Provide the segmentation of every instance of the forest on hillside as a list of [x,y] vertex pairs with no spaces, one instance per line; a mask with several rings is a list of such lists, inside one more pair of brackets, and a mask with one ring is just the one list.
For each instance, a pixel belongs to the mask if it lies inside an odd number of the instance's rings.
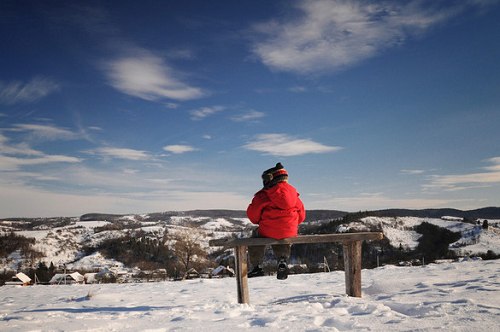
[[[165,278],[176,279],[193,269],[200,272],[209,270],[221,265],[234,268],[234,257],[230,248],[221,248],[209,252],[208,248],[202,246],[202,242],[206,240],[207,234],[193,225],[186,224],[182,231],[171,232],[167,227],[163,231],[147,232],[143,230],[141,217],[136,216],[137,220],[131,220],[121,215],[94,214],[82,215],[79,220],[84,222],[97,219],[111,221],[103,226],[94,228],[93,233],[118,232],[119,236],[110,237],[96,243],[84,245],[80,250],[83,257],[99,253],[105,258],[116,260],[131,268],[136,267],[140,271],[163,271]],[[455,253],[448,250],[450,244],[460,239],[461,234],[424,222],[413,230],[421,234],[418,246],[412,250],[404,246],[394,247],[386,236],[383,240],[364,242],[362,248],[363,268],[371,268],[384,264],[398,264],[405,261],[414,264],[428,263],[443,258],[455,258]],[[291,273],[308,273],[329,270],[343,269],[343,249],[340,243],[321,243],[319,244],[297,244],[292,247],[291,266]],[[36,275],[42,282],[47,281],[58,271],[58,267],[43,262],[44,253],[34,249],[35,239],[26,237],[14,232],[0,234],[0,258],[5,260],[8,256],[17,251],[29,261],[30,268],[23,271],[30,276]],[[305,222],[299,226],[299,234],[329,234],[339,232],[339,226],[357,222],[368,216],[391,216],[402,210],[369,211],[353,213],[346,213],[339,211],[316,210],[308,212],[309,222]],[[53,218],[9,221],[18,228],[27,230],[65,227],[74,223],[75,218]],[[244,211],[219,210],[198,210],[185,212],[185,215],[209,219],[223,218],[239,224],[246,215]],[[147,222],[165,221],[175,217],[179,217],[179,213],[167,212],[147,215]],[[274,272],[276,264],[271,249],[266,254],[265,270],[270,274]],[[495,214],[499,208],[489,208],[470,213],[463,213],[473,218]],[[481,256],[484,259],[498,258],[498,253],[489,252]],[[416,211],[418,215],[434,215],[436,210]],[[8,280],[13,272],[4,271],[0,280]],[[371,225],[369,231],[383,231],[378,225]],[[463,218],[463,223],[476,223],[476,219]],[[149,278],[142,272],[136,278]],[[456,211],[444,210],[451,215],[457,215]],[[112,277],[108,281],[115,281]],[[82,273],[90,271],[78,271]]]

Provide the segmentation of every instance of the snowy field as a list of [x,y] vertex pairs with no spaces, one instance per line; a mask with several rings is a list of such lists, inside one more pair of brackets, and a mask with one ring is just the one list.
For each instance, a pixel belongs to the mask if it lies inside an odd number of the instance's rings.
[[293,275],[283,282],[271,277],[249,279],[251,305],[238,304],[236,298],[236,282],[234,278],[189,280],[182,282],[168,282],[137,284],[116,284],[20,287],[16,286],[0,286],[0,331],[234,331],[243,330],[270,331],[500,331],[500,260],[488,261],[467,261],[456,263],[433,264],[421,267],[401,267],[387,266],[362,272],[363,298],[352,298],[345,295],[344,272],[298,275]]

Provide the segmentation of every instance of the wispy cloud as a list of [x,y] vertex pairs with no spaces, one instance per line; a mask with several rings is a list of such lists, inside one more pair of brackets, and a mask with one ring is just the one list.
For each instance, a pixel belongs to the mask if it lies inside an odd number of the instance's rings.
[[166,99],[180,100],[180,101],[200,98],[206,95],[206,92],[199,88],[191,86],[181,81],[174,69],[167,65],[163,59],[146,50],[138,50],[132,55],[120,57],[108,62],[105,66],[105,70],[109,80],[110,85],[121,92],[147,100],[156,101]]
[[188,145],[169,145],[162,148],[165,149],[163,150],[176,154],[181,154],[187,152],[197,151],[198,149]]
[[13,155],[39,156],[43,155],[43,153],[32,148],[28,144],[24,142],[15,144],[9,143],[9,138],[5,136],[0,132],[0,154]]
[[415,169],[412,170],[404,169],[399,171],[403,174],[412,175],[416,175],[425,173],[425,170],[421,170]]
[[249,110],[249,111],[235,115],[231,117],[232,120],[238,122],[256,122],[260,119],[264,117],[265,117],[265,113],[253,110]]
[[307,88],[302,86],[295,86],[290,88],[289,87],[289,91],[298,93],[302,92],[306,92],[307,90]]
[[245,145],[243,147],[249,150],[259,151],[269,155],[280,156],[294,156],[311,153],[317,154],[322,153],[334,152],[343,149],[340,147],[323,145],[310,139],[303,139],[297,138],[284,134],[261,134],[256,136],[256,140]]
[[42,154],[41,156],[32,158],[24,158],[12,157],[4,155],[0,155],[0,170],[5,171],[14,171],[20,169],[21,166],[37,165],[53,163],[78,163],[82,161],[82,159],[74,157],[61,155],[48,155]]
[[72,131],[54,126],[50,125],[28,124],[14,124],[12,129],[9,130],[14,131],[20,131],[29,132],[32,139],[47,141],[64,140],[71,140],[79,138],[77,134]]
[[196,109],[190,110],[189,112],[191,115],[191,119],[194,120],[201,120],[209,116],[222,111],[226,109],[228,107],[222,106],[214,106],[210,107],[204,107]]
[[500,183],[500,157],[497,157],[486,160],[494,165],[483,168],[487,171],[467,174],[453,175],[435,175],[430,178],[430,183],[422,186],[424,189],[429,190],[441,189],[447,191],[455,191],[486,186]]
[[380,2],[376,3],[357,0],[302,0],[295,3],[296,13],[280,20],[274,20],[254,26],[254,31],[265,37],[253,43],[253,52],[259,60],[272,69],[295,72],[305,74],[339,70],[376,56],[386,50],[401,44],[409,37],[421,34],[474,6],[480,6],[481,2],[473,1],[457,2],[451,5],[443,6],[443,1],[428,2],[430,1]]
[[17,171],[23,166],[37,165],[53,163],[78,163],[83,161],[82,159],[70,156],[45,154],[44,152],[34,149],[26,142],[17,143],[11,143],[8,137],[7,137],[0,132],[0,171]]
[[374,210],[392,208],[420,209],[434,207],[442,207],[460,201],[448,199],[436,199],[414,198],[388,197],[382,193],[363,193],[355,196],[331,198],[324,200],[316,200],[315,205],[308,208],[323,208],[326,206],[336,209],[353,212],[354,211],[359,211],[361,207],[366,210]]
[[99,155],[106,159],[110,158],[130,160],[135,160],[133,161],[142,160],[148,160],[152,158],[146,151],[124,148],[102,147],[96,149],[83,151],[89,154],[95,155]]
[[7,104],[9,105],[21,102],[34,102],[60,89],[60,85],[50,78],[44,77],[35,77],[28,82],[16,81],[7,83],[0,81],[0,104]]
[[[100,61],[100,68],[106,76],[109,84],[120,92],[143,99],[153,101],[176,100],[181,101],[195,99],[205,96],[207,92],[186,82],[182,74],[168,63],[168,59],[190,59],[192,55],[189,50],[166,50],[162,52],[161,56],[146,48],[140,46],[135,42],[128,39],[122,29],[113,23],[113,13],[101,6],[95,6],[91,4],[70,4],[63,6],[55,21],[64,28],[74,29],[108,55],[106,60]],[[175,106],[175,103],[166,103],[167,107]]]

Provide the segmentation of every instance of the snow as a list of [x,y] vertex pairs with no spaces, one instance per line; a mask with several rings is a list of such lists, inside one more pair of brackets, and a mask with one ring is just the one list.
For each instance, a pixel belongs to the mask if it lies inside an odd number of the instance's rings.
[[220,229],[225,227],[228,228],[232,227],[234,224],[230,222],[223,218],[219,218],[211,220],[201,227],[202,228],[208,230],[215,230]]
[[384,236],[390,240],[391,245],[397,248],[401,245],[410,249],[414,250],[418,245],[418,240],[421,235],[415,231],[411,230],[412,228],[421,223],[418,218],[408,217],[401,217],[394,220],[390,218],[384,218],[368,217],[365,221],[369,224],[373,224],[378,223],[382,226],[382,230],[384,234]]
[[77,227],[91,228],[102,227],[103,227],[109,224],[113,224],[111,222],[107,221],[78,221],[75,223]]
[[[362,272],[363,298],[352,298],[345,295],[345,275],[341,270],[328,273],[292,275],[284,282],[272,277],[249,279],[251,305],[237,303],[235,278],[200,279],[175,282],[45,286],[39,285],[27,287],[11,286],[0,287],[0,331],[223,331],[254,329],[265,331],[436,331],[498,331],[500,312],[500,260],[488,261],[464,259],[454,263],[432,264],[421,267],[406,267],[386,266]],[[381,229],[394,247],[416,248],[420,236],[413,228],[425,221],[462,234],[462,238],[449,247],[464,256],[493,251],[500,254],[500,220],[489,220],[489,229],[482,229],[482,223],[470,224],[452,216],[442,218],[390,217],[367,217],[338,229],[365,231]],[[122,236],[124,231],[115,230],[93,231],[110,223],[104,221],[77,222],[63,227],[15,232],[21,235],[36,238],[35,248],[46,255],[43,260],[48,264],[66,264],[68,270],[83,269],[121,272],[125,268],[121,262],[107,259],[97,252],[82,258],[81,245],[97,245],[105,239]],[[184,229],[184,225],[194,223],[209,236],[202,242],[206,247],[209,238],[219,238],[241,233],[250,222],[245,218],[238,219],[239,225],[223,218],[183,216],[171,216],[171,222],[140,222],[141,230],[153,234],[162,234],[166,228],[171,236]],[[15,269],[22,260],[20,252],[16,250],[0,267]],[[4,222],[5,232],[13,225]],[[131,215],[126,220],[134,221]]]
[[99,251],[88,256],[86,256],[79,260],[74,263],[68,263],[67,265],[68,269],[83,270],[92,270],[104,267],[106,268],[117,267],[123,269],[123,263],[117,261],[113,259],[106,259]]
[[251,305],[238,304],[236,298],[236,278],[203,279],[174,282],[170,281],[153,283],[43,286],[0,286],[0,331],[181,331],[232,331],[241,330],[276,331],[420,331],[497,331],[500,320],[500,260],[486,261],[469,261],[457,263],[432,264],[421,267],[402,267],[388,266],[362,271],[363,298],[345,296],[344,272],[338,271],[327,273],[292,275],[284,282],[271,277],[249,279]]

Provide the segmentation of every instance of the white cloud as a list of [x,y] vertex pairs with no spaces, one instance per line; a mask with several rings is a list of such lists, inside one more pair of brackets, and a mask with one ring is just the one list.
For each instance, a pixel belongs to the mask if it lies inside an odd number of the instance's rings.
[[7,144],[8,140],[5,136],[0,133],[0,154],[15,155],[37,156],[41,156],[44,155],[43,152],[32,149],[27,143],[11,144]]
[[485,167],[484,169],[496,172],[497,171],[499,171],[500,173],[500,157],[494,157],[496,158],[491,158],[486,161],[495,164],[492,166]]
[[145,151],[125,148],[121,148],[103,147],[102,148],[98,148],[94,150],[88,150],[84,152],[91,154],[98,154],[105,158],[113,158],[131,160],[148,160],[152,157]]
[[253,52],[263,63],[272,69],[295,72],[303,74],[318,73],[343,69],[375,56],[402,43],[409,37],[424,33],[428,30],[476,4],[471,2],[465,4],[458,2],[451,6],[441,6],[441,2],[415,1],[407,2],[368,2],[357,0],[304,0],[296,2],[294,15],[288,15],[291,19],[274,20],[254,26],[255,33],[264,34],[264,39],[257,40],[253,46]]
[[21,166],[36,165],[46,164],[53,163],[78,163],[82,161],[82,159],[74,157],[61,155],[46,155],[42,154],[41,156],[33,158],[22,158],[12,157],[0,154],[0,171],[14,171],[18,170]]
[[112,86],[121,92],[147,100],[152,100],[154,101],[163,99],[188,100],[199,98],[207,94],[199,88],[189,86],[178,79],[173,69],[164,63],[162,59],[149,53],[148,51],[140,50],[136,56],[130,56],[122,57],[108,63],[106,67],[106,71]]
[[257,121],[262,118],[266,116],[263,112],[252,110],[247,111],[247,112],[237,115],[231,117],[232,120],[238,122],[253,122]]
[[393,197],[388,197],[381,193],[365,193],[357,196],[347,197],[340,197],[323,200],[316,198],[314,200],[314,205],[308,205],[308,209],[315,209],[319,208],[324,209],[325,207],[352,212],[364,210],[375,210],[393,208],[420,209],[435,207],[443,207],[453,203],[462,202],[458,200],[442,199],[405,198]]
[[210,107],[203,107],[198,109],[194,109],[189,111],[192,117],[190,118],[193,120],[201,120],[209,116],[222,111],[226,109],[226,107],[224,106],[214,106]]
[[413,169],[415,170],[401,170],[400,172],[403,174],[413,175],[422,174],[426,171],[422,170],[419,170]]
[[170,103],[166,103],[165,106],[166,108],[171,109],[177,109],[180,105],[178,103],[174,103],[168,102]]
[[60,89],[60,85],[50,78],[42,77],[35,77],[28,82],[16,81],[8,83],[0,82],[0,103],[5,104],[14,104],[20,102],[33,102],[46,96]]
[[289,91],[298,93],[302,92],[306,92],[307,90],[307,88],[302,86],[295,86],[290,88],[289,87]]
[[448,191],[456,191],[466,189],[482,187],[489,185],[500,183],[500,157],[494,157],[485,161],[495,164],[493,166],[483,167],[488,172],[482,172],[454,175],[435,175],[430,178],[431,180],[429,184],[423,185],[423,188],[428,190],[435,189],[442,189]]
[[280,156],[293,156],[311,153],[317,153],[315,154],[333,152],[342,149],[342,147],[328,146],[315,142],[310,139],[303,139],[295,138],[285,134],[261,134],[256,136],[256,141],[244,145],[245,149],[259,151],[269,155]]
[[197,151],[198,149],[188,145],[169,145],[162,148],[166,151],[167,151],[171,152],[175,154],[181,154],[187,152]]
[[[0,171],[14,171],[19,170],[22,166],[35,165],[54,163],[78,163],[82,161],[82,159],[74,157],[61,155],[48,155],[32,148],[25,142],[17,144],[9,144],[9,139],[0,132]],[[26,156],[22,158],[14,156]]]
[[34,139],[39,140],[49,141],[60,140],[68,140],[77,139],[78,137],[74,132],[64,129],[49,125],[27,124],[14,124],[15,129],[11,129],[11,131],[21,131],[30,132]]

